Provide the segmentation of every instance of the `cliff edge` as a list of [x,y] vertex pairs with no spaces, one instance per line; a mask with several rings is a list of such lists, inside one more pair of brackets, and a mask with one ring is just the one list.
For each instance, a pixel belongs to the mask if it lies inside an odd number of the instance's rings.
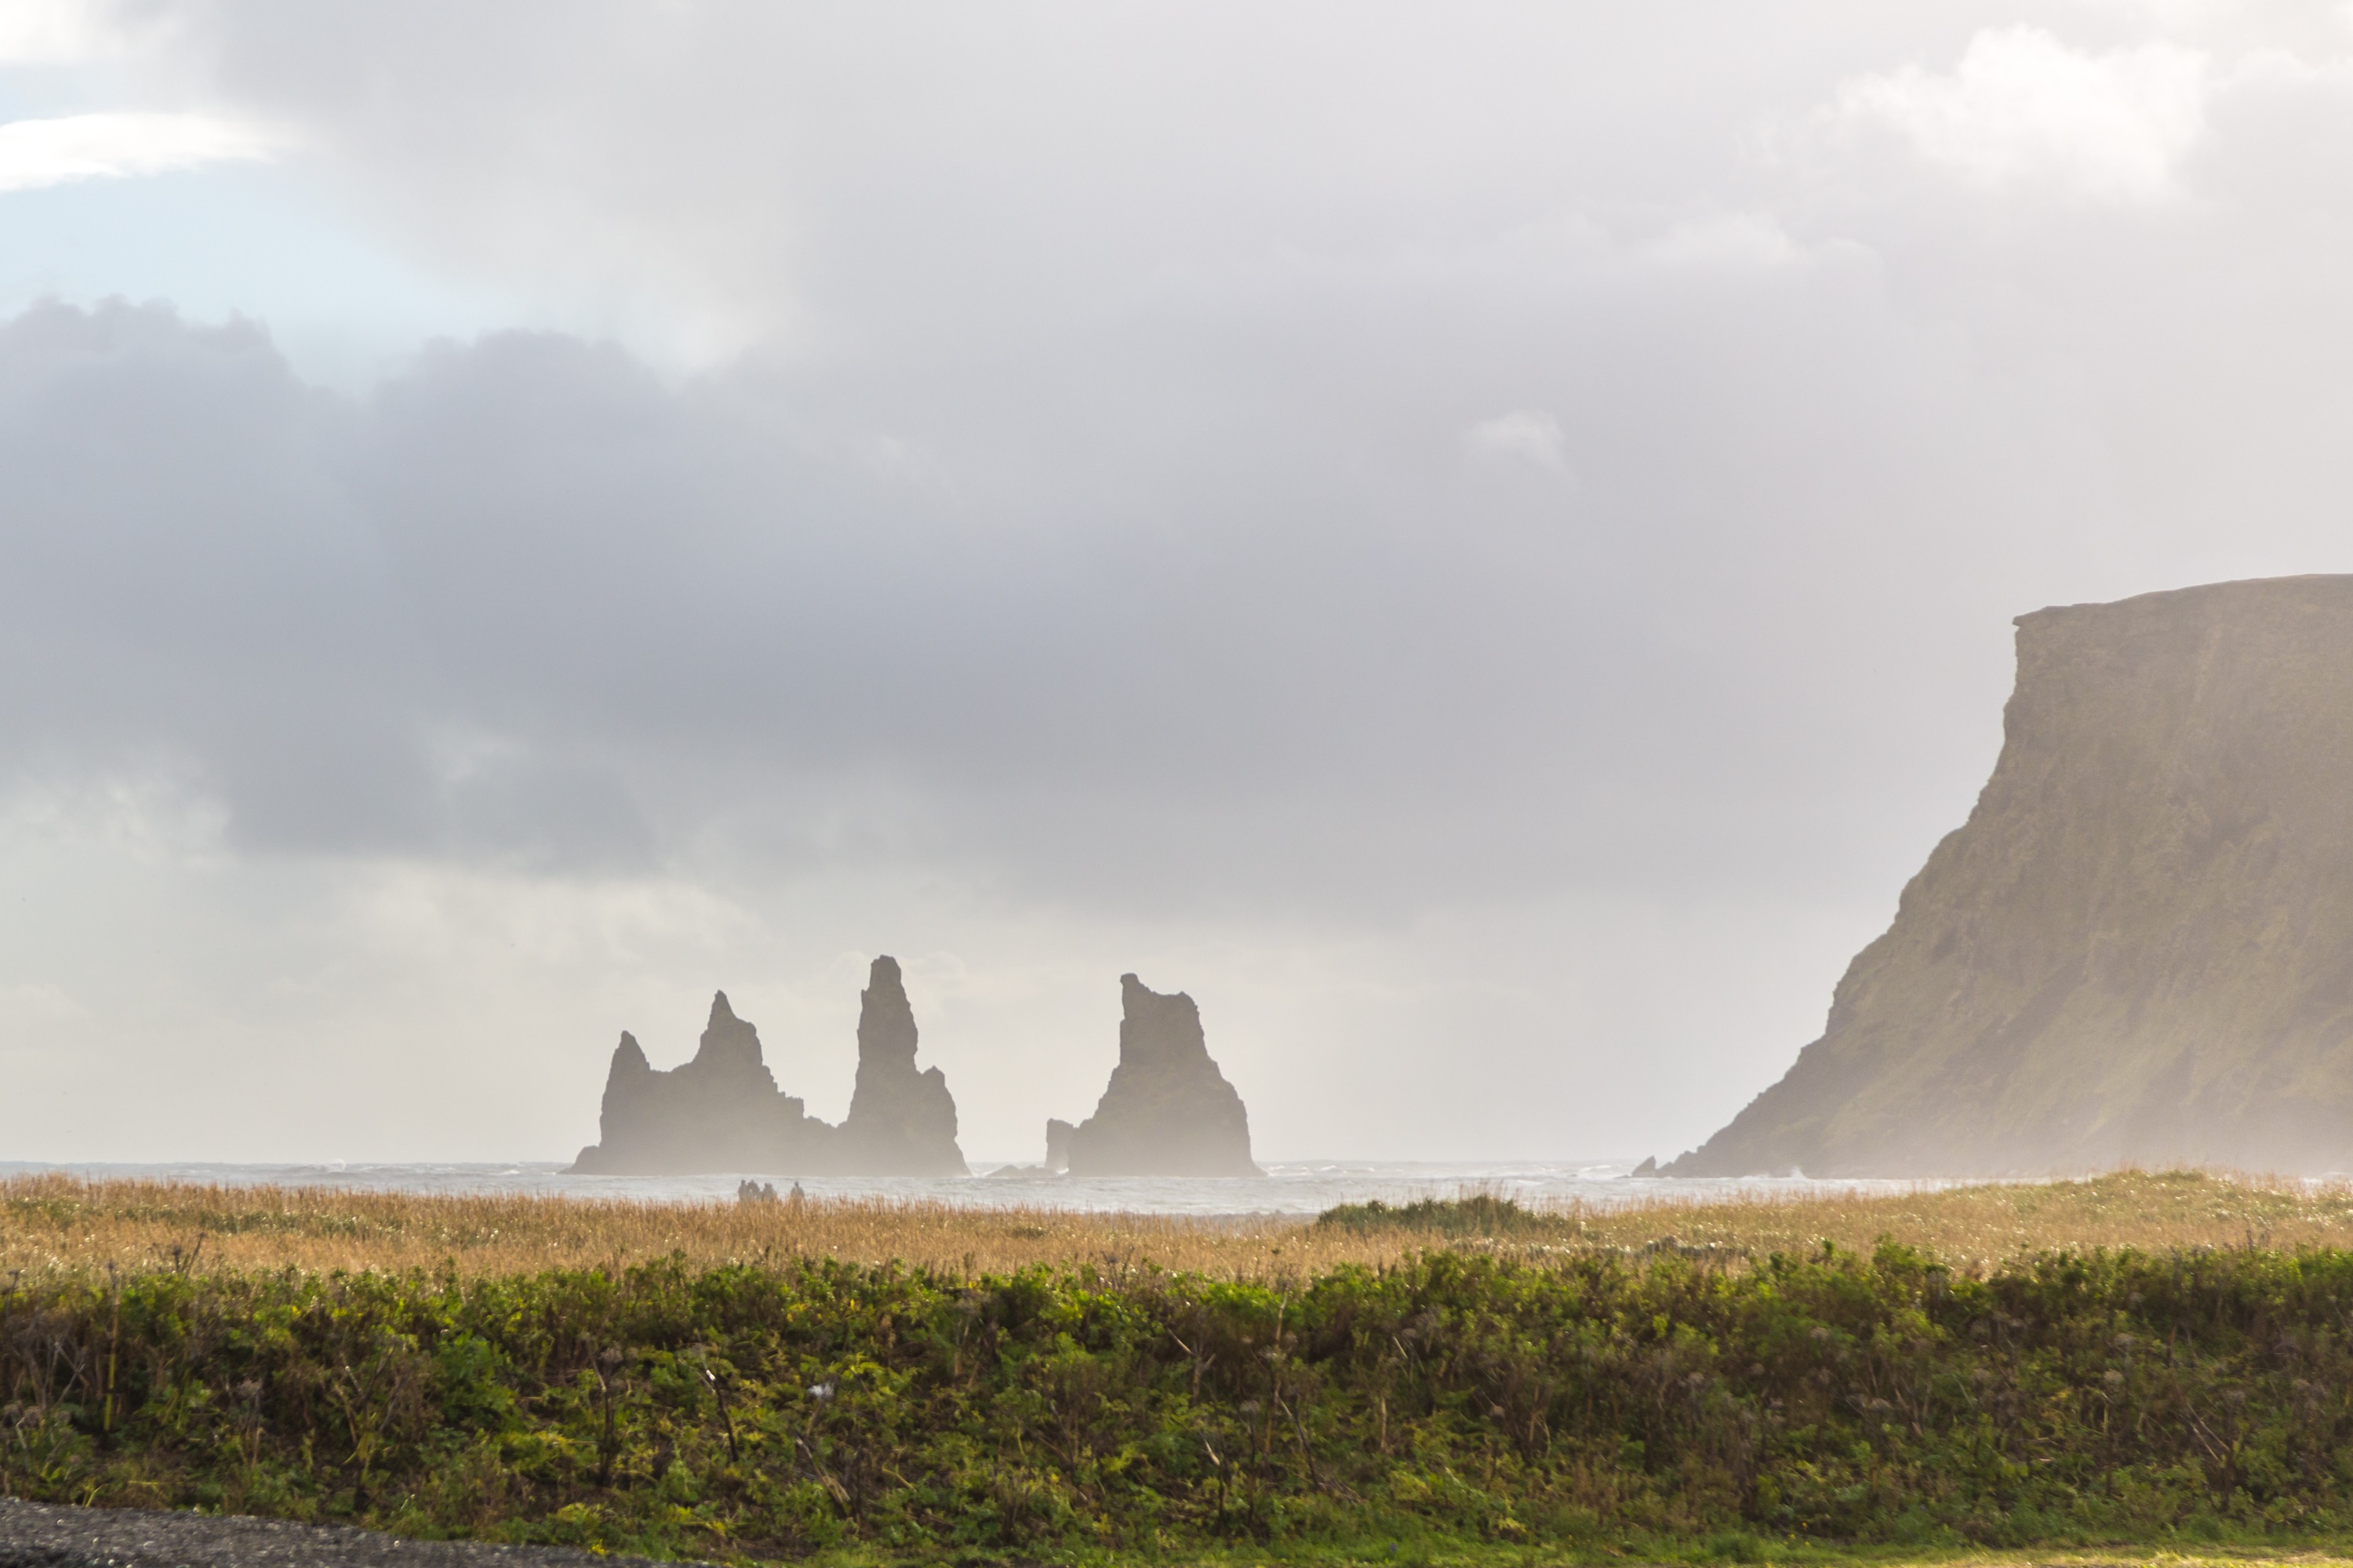
[[2353,576],[2231,582],[2019,617],[2018,672],[1998,764],[1966,823],[1939,843],[1903,893],[1893,926],[1857,956],[1836,989],[1824,1033],[1787,1074],[1704,1145],[1663,1168],[1673,1176],[2037,1174],[2136,1163],[2196,1162],[2293,1173],[2353,1170]]

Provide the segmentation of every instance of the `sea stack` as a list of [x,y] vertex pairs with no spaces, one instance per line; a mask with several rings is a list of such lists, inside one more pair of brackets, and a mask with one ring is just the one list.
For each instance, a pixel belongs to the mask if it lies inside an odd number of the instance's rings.
[[[1262,1174],[1252,1162],[1246,1107],[1208,1053],[1198,1008],[1188,994],[1155,994],[1131,973],[1122,976],[1124,1015],[1120,1032],[1120,1057],[1094,1114],[1067,1134],[1068,1172],[1075,1176],[1251,1176]],[[1050,1160],[1058,1139],[1050,1123]]]
[[1835,991],[1824,1035],[1727,1126],[1664,1175],[2025,1175],[2179,1161],[2306,1174],[2353,1170],[2353,577],[2336,576],[2229,583],[2033,613],[2018,619],[2018,673],[1999,762],[1965,825],[1941,842],[1904,892],[1892,927],[1855,959]]
[[599,1143],[584,1149],[570,1172],[593,1174],[965,1175],[968,1171],[956,1143],[957,1112],[941,1071],[915,1067],[917,1032],[896,960],[886,956],[873,960],[861,1007],[856,1085],[848,1119],[839,1128],[806,1115],[802,1099],[781,1092],[765,1064],[756,1029],[735,1016],[723,991],[716,994],[695,1058],[670,1072],[654,1071],[633,1036],[625,1033],[612,1060],[603,1102]]
[[678,1174],[720,1171],[790,1172],[825,1169],[831,1163],[832,1127],[806,1116],[802,1099],[782,1093],[766,1065],[754,1025],[736,1018],[723,991],[716,992],[695,1058],[668,1072],[652,1069],[633,1034],[624,1032],[612,1059],[602,1105],[599,1142],[583,1150],[571,1172],[603,1174]]
[[858,1027],[859,1061],[853,1098],[837,1139],[843,1171],[863,1174],[934,1176],[969,1174],[957,1143],[957,1112],[941,1069],[915,1067],[918,1033],[897,960],[885,955],[872,960]]

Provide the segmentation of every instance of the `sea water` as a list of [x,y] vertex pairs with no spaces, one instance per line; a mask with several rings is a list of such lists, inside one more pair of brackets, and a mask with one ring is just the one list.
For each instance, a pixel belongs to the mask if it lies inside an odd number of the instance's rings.
[[[1687,1201],[1821,1193],[1910,1192],[1942,1183],[1848,1179],[1757,1178],[1659,1181],[1631,1178],[1629,1165],[1606,1161],[1504,1161],[1442,1162],[1328,1160],[1267,1162],[1258,1178],[1073,1178],[992,1162],[976,1162],[974,1175],[961,1178],[800,1177],[798,1183],[808,1197],[943,1202],[976,1208],[1018,1207],[1212,1216],[1310,1215],[1339,1204],[1378,1199],[1392,1203],[1484,1192],[1546,1208],[1573,1202],[1604,1208],[1667,1196]],[[282,1186],[438,1193],[522,1193],[569,1197],[678,1201],[733,1200],[744,1173],[649,1177],[566,1175],[560,1161],[271,1164],[196,1162],[40,1164],[0,1161],[0,1176],[56,1172],[90,1179],[142,1179],[236,1187]],[[764,1172],[760,1178],[788,1192],[794,1178]]]

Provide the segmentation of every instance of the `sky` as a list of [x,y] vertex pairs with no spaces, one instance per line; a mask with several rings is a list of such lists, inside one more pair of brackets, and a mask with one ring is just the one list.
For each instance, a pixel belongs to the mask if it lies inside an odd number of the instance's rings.
[[0,1160],[557,1160],[586,1144],[618,1032],[674,1065],[723,987],[815,1115],[846,1109],[866,963],[893,953],[976,1160],[1039,1158],[1045,1118],[1087,1113],[1115,1059],[1120,973],[1193,995],[1264,1159],[1663,1159],[1704,1139],[1817,1036],[1833,984],[1992,766],[2018,613],[2229,577],[2353,570],[2353,5],[2223,0],[1404,5],[1387,0],[910,5],[638,0],[0,1]]

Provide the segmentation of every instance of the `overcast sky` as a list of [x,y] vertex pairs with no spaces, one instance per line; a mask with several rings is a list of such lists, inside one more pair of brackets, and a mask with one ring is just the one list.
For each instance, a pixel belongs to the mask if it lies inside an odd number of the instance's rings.
[[2016,613],[2219,578],[2353,567],[2353,5],[2191,0],[1968,3],[980,5],[0,0],[0,1160],[560,1158],[592,1139],[606,1061],[624,1027],[664,1066],[685,1057],[721,986],[816,1114],[845,1110],[866,961],[895,953],[976,1158],[1039,1157],[1045,1118],[1089,1111],[1115,1056],[1120,972],[1194,995],[1264,1157],[1636,1157],[1689,1148],[1785,1069],[1934,842],[1961,821],[1997,751]]

